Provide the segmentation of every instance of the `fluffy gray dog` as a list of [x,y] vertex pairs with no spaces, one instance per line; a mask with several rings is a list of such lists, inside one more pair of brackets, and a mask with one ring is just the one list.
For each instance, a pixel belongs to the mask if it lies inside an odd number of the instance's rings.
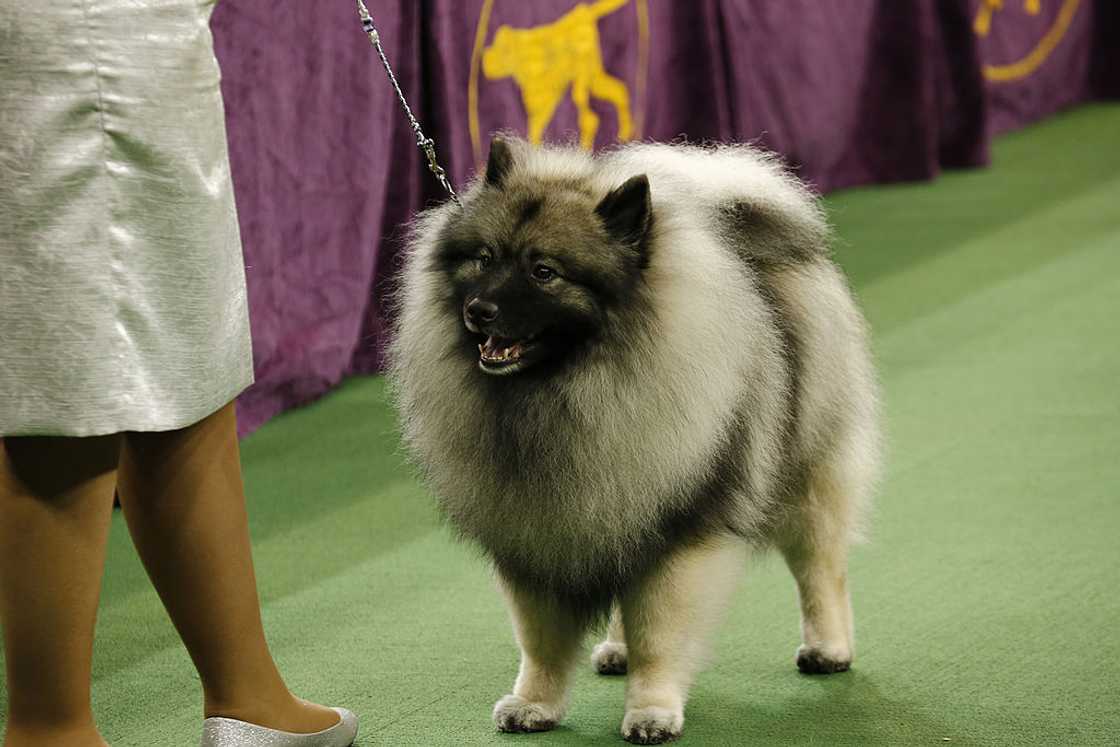
[[572,148],[537,148],[515,139],[495,139],[485,173],[464,193],[462,208],[450,202],[419,216],[407,255],[391,357],[391,377],[407,443],[451,523],[491,558],[511,612],[522,659],[513,692],[497,701],[492,717],[502,731],[550,730],[564,715],[571,672],[589,626],[610,613],[608,636],[591,658],[600,673],[629,673],[622,736],[635,743],[660,743],[681,734],[685,701],[708,639],[753,547],[777,547],[798,583],[803,621],[796,665],[806,674],[846,671],[853,655],[853,626],[846,580],[848,547],[858,535],[877,464],[876,391],[864,320],[828,250],[829,230],[814,197],[770,156],[745,146],[708,149],[673,145],[634,145],[595,158]]

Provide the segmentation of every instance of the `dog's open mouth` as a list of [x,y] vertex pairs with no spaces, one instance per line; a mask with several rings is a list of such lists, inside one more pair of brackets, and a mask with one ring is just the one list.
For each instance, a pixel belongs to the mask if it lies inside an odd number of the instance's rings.
[[488,336],[485,341],[478,345],[480,355],[479,362],[480,367],[484,372],[494,374],[505,374],[512,373],[529,364],[530,354],[536,346],[536,334],[521,339],[505,338],[497,336]]

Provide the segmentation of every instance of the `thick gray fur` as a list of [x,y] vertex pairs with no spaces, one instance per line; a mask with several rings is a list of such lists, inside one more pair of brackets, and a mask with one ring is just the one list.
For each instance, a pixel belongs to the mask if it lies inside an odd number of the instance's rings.
[[[678,556],[726,537],[741,538],[745,547],[779,546],[802,584],[804,646],[841,660],[851,658],[850,611],[846,634],[812,634],[813,622],[811,577],[825,566],[816,557],[844,558],[847,544],[860,536],[878,461],[879,433],[867,326],[829,252],[830,231],[815,197],[770,156],[748,146],[705,148],[676,145],[632,145],[595,157],[571,148],[537,148],[513,139],[492,179],[479,178],[462,193],[463,208],[449,202],[418,216],[407,252],[390,360],[390,375],[406,442],[445,514],[462,536],[478,544],[495,564],[506,587],[589,618],[603,613]],[[592,292],[603,307],[598,335],[573,363],[547,376],[486,377],[464,353],[459,303],[438,260],[442,245],[468,225],[493,237],[537,236],[559,241],[603,283]],[[628,178],[647,175],[653,216],[643,240],[611,246],[593,208]]]

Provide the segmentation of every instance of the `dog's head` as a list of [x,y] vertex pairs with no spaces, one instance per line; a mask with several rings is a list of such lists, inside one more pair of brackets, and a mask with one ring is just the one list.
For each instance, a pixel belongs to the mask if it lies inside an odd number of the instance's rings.
[[599,335],[611,308],[627,302],[647,265],[652,214],[648,179],[643,175],[632,177],[604,195],[591,178],[534,163],[531,147],[522,142],[495,138],[491,145],[484,183],[467,198],[461,213],[447,223],[437,247],[435,271],[444,273],[454,292],[450,312],[460,316],[464,349],[477,358],[480,370],[490,375],[512,375],[531,368],[540,373],[559,370]]

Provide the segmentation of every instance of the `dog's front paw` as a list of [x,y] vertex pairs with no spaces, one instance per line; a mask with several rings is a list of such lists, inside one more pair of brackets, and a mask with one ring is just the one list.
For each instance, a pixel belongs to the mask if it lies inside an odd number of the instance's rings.
[[493,712],[494,723],[501,732],[535,732],[552,730],[563,716],[563,707],[554,704],[528,701],[518,695],[508,694],[496,703]]
[[627,649],[626,644],[613,641],[603,641],[594,647],[591,657],[592,663],[598,673],[604,675],[619,675],[627,673]]
[[851,655],[847,650],[841,651],[833,651],[803,645],[798,648],[796,660],[797,667],[802,674],[830,674],[848,671],[851,665]]
[[652,706],[627,711],[622,724],[622,736],[629,742],[636,744],[659,744],[675,740],[681,735],[684,721],[682,712]]

